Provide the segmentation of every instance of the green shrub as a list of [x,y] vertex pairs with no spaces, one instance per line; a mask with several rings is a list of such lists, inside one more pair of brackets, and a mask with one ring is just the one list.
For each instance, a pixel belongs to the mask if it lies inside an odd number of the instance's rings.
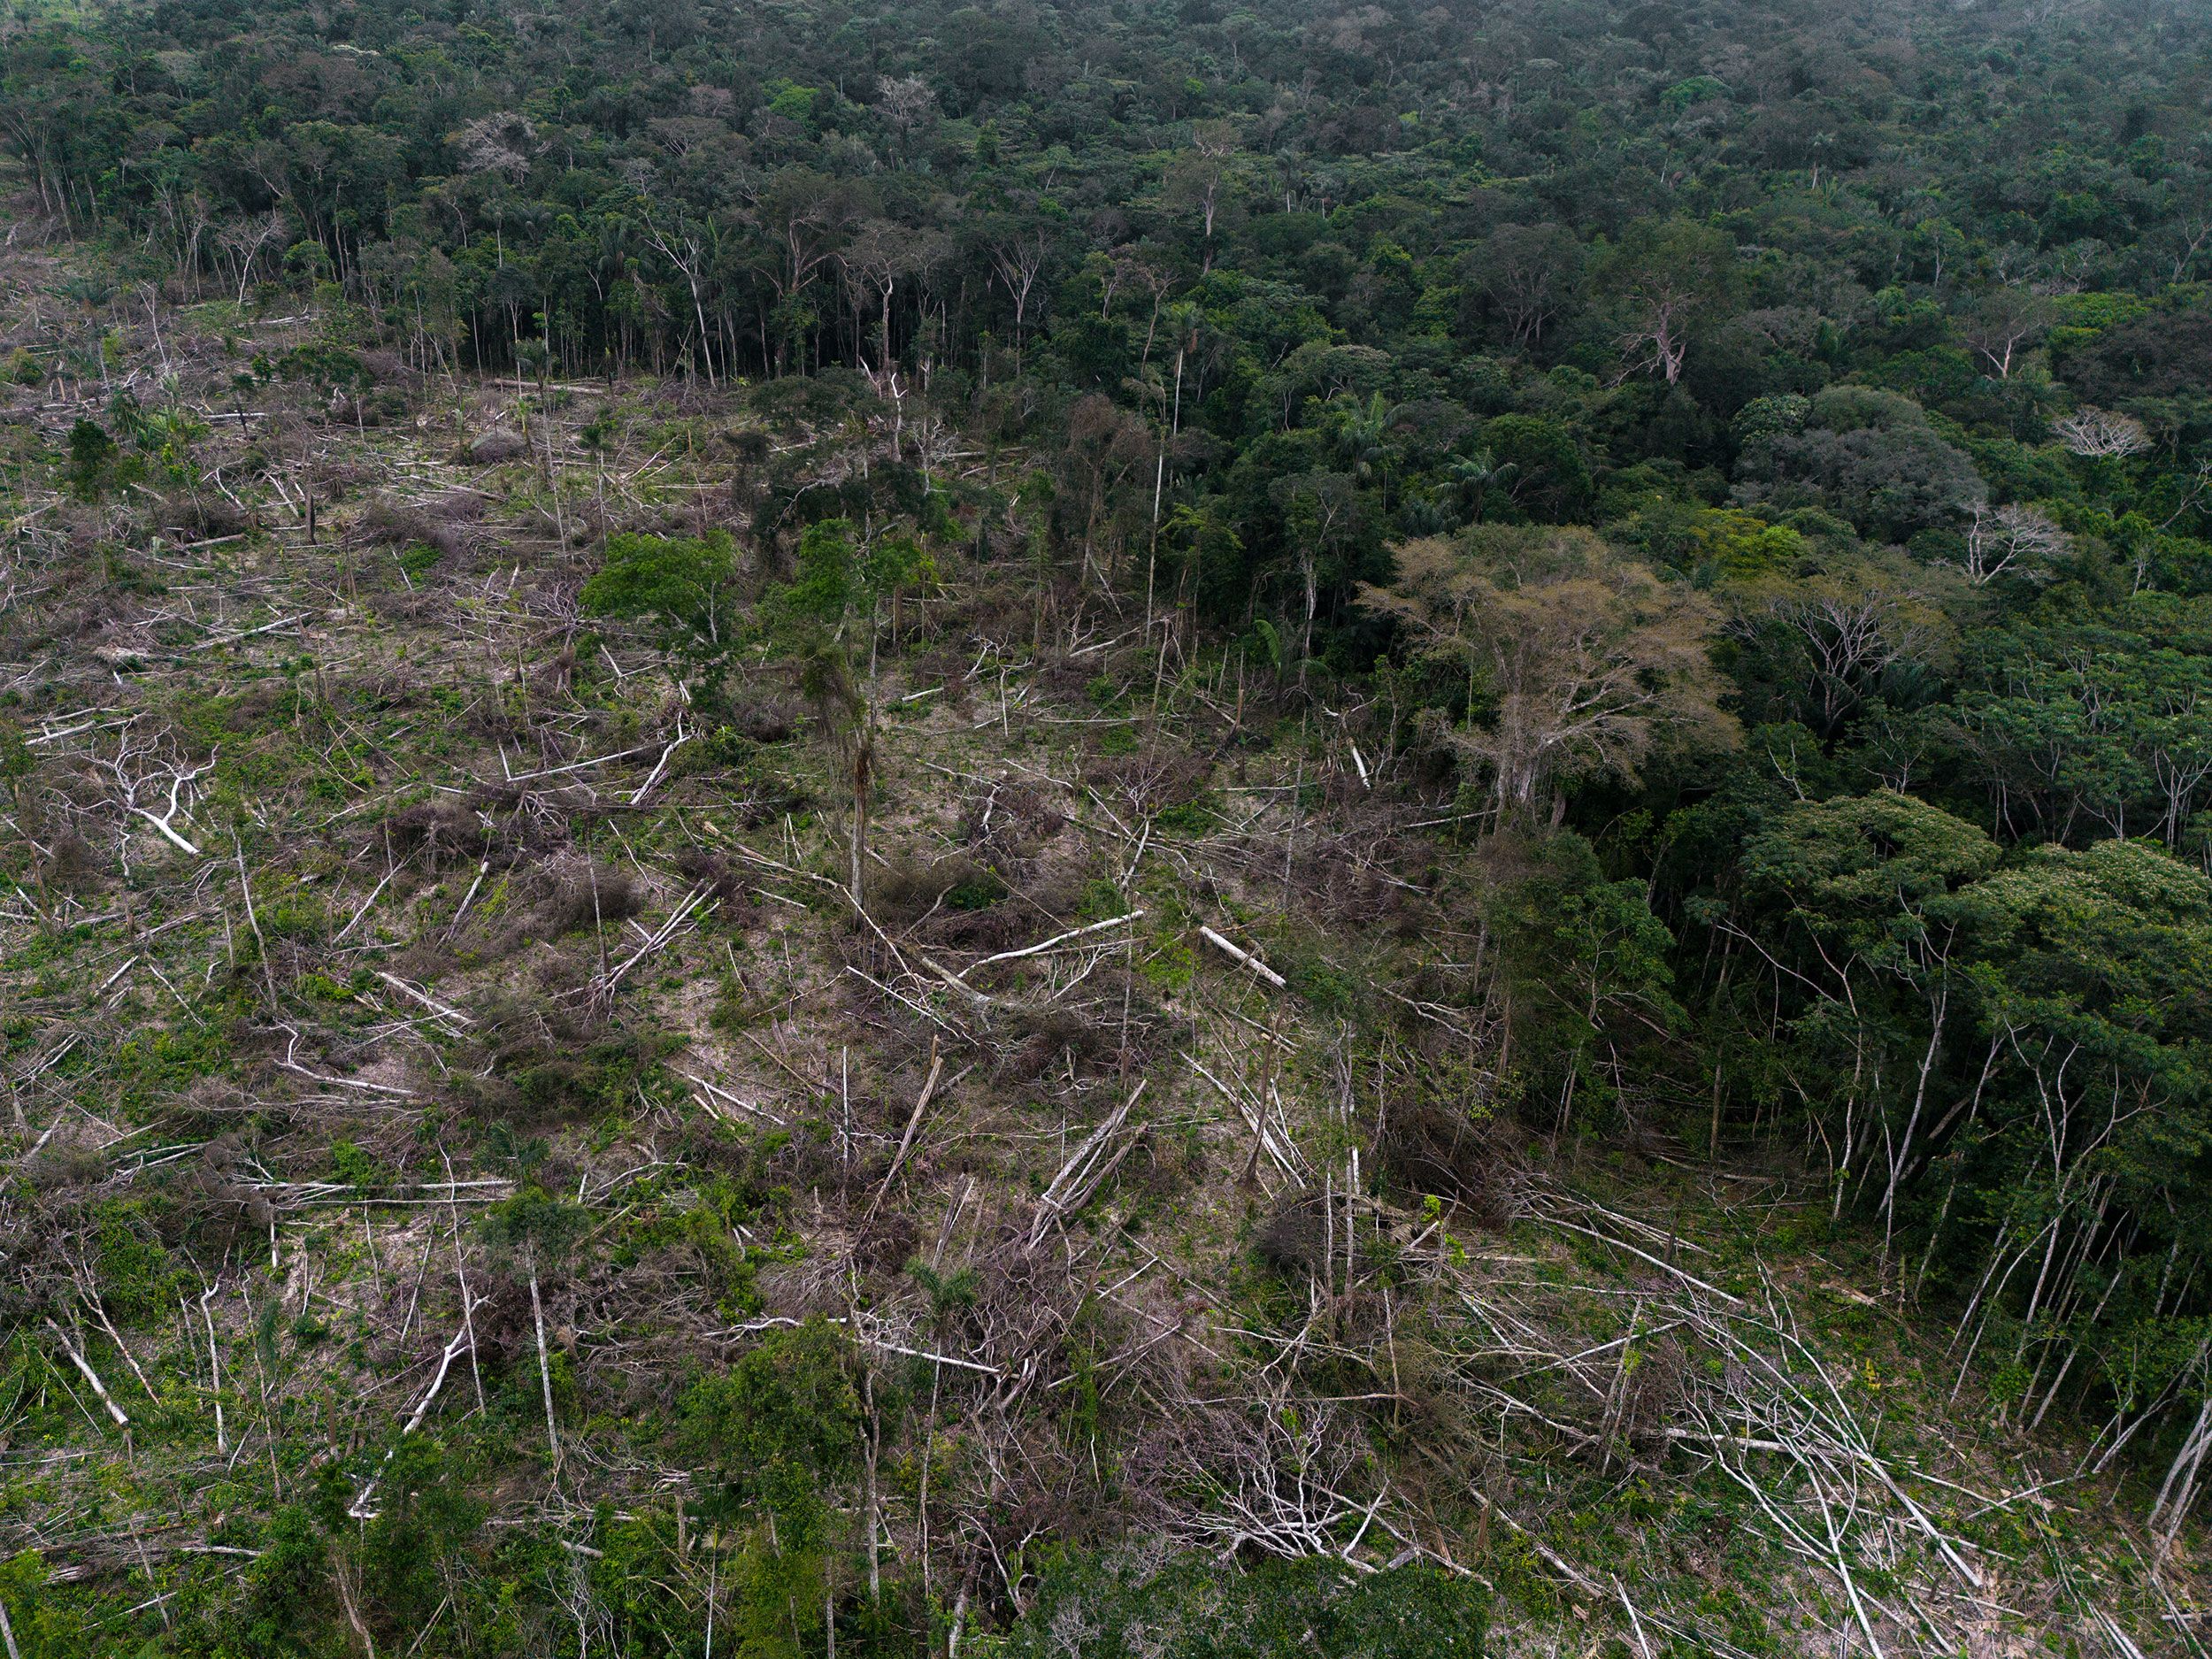
[[1336,1560],[1268,1561],[1240,1573],[1207,1557],[1186,1555],[1159,1562],[1135,1555],[1073,1558],[1047,1571],[1035,1602],[1005,1643],[1007,1659],[1039,1659],[1071,1651],[1093,1659],[1276,1659],[1293,1654],[1317,1659],[1480,1659],[1487,1602],[1479,1586],[1424,1563],[1363,1575]]

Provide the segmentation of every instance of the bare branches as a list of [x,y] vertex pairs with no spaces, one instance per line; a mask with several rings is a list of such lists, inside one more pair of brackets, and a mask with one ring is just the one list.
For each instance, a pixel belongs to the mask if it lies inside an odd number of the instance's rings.
[[2132,417],[2093,408],[2085,408],[2052,422],[2052,431],[2071,455],[2090,459],[2124,458],[2145,452],[2151,448],[2151,439],[2142,422]]
[[542,1306],[534,1252],[529,1258],[528,1284],[546,1428],[552,1470],[557,1478],[561,1462],[561,1446],[556,1422]]
[[1189,1540],[1230,1559],[1248,1548],[1284,1558],[1319,1556],[1340,1560],[1364,1572],[1374,1567],[1355,1553],[1377,1525],[1394,1537],[1404,1537],[1381,1513],[1393,1494],[1387,1481],[1377,1481],[1371,1495],[1348,1494],[1342,1489],[1373,1476],[1362,1463],[1358,1436],[1343,1432],[1339,1408],[1317,1402],[1288,1421],[1275,1412],[1210,1412],[1184,1453],[1188,1474],[1209,1489],[1202,1508],[1179,1523],[1179,1531]]
[[1690,1286],[1711,1295],[1732,1306],[1741,1306],[1740,1299],[1719,1289],[1640,1248],[1595,1230],[1553,1215],[1544,1215],[1540,1217],[1546,1224],[1603,1241],[1632,1256],[1647,1264],[1678,1278]]
[[1256,976],[1278,988],[1286,988],[1287,981],[1268,966],[1256,956],[1233,943],[1209,926],[1201,926],[1200,933],[1204,940],[1251,971]]
[[2032,580],[2047,580],[2051,564],[2068,551],[2070,538],[2047,515],[2035,508],[2011,503],[1993,509],[1978,503],[1968,534],[1965,574],[1978,587],[2008,574]]
[[957,972],[954,977],[964,982],[971,973],[995,964],[1028,957],[1047,952],[1071,941],[1136,922],[1147,913],[1141,908],[1118,917],[1058,933],[1035,944],[997,953],[981,959]]
[[376,977],[410,1000],[428,1010],[440,1019],[454,1026],[466,1028],[474,1024],[468,1016],[432,996],[388,972],[377,969]]
[[1284,1129],[1270,1118],[1279,1114],[1279,1097],[1271,1091],[1265,1099],[1254,1098],[1246,1091],[1232,1087],[1194,1056],[1186,1056],[1189,1064],[1237,1110],[1245,1125],[1255,1137],[1255,1156],[1263,1151],[1273,1164],[1283,1172],[1303,1184],[1310,1171]]
[[676,750],[697,734],[686,730],[683,713],[680,709],[674,734],[670,742],[664,746],[646,780],[630,797],[629,804],[634,807],[641,805],[663,775]]
[[[176,757],[173,741],[135,715],[121,724],[112,755],[89,749],[82,757],[84,765],[104,779],[113,795],[114,805],[126,816],[144,819],[168,843],[194,858],[205,856],[179,826],[188,825],[198,794],[197,781],[212,768],[214,757],[191,765]],[[81,724],[32,739],[33,743],[50,741],[96,728]],[[159,803],[158,810],[145,803],[149,801]]]
[[128,1429],[130,1417],[116,1401],[81,1349],[50,1316],[43,1320],[74,1366],[92,1389],[116,1426]]
[[903,1131],[896,1151],[871,1204],[863,1225],[863,1230],[872,1222],[910,1151],[922,1118],[935,1092],[942,1070],[942,1056],[936,1041],[933,1039],[928,1072]]
[[[465,1318],[442,1353],[433,1379],[399,1432],[402,1438],[417,1432],[442,1389],[453,1363],[461,1352],[472,1346],[472,1320]],[[347,1511],[356,1520],[372,1519],[376,1511],[370,1507],[383,1474],[397,1450],[396,1443],[387,1451],[376,1475],[364,1485]]]
[[1110,1177],[1135,1143],[1133,1138],[1109,1156],[1106,1152],[1148,1085],[1141,1079],[1123,1103],[1097,1125],[1062,1165],[1039,1200],[1028,1241],[1033,1249],[1041,1243],[1051,1225],[1061,1217],[1076,1213]]
[[641,962],[666,946],[684,923],[692,919],[694,910],[706,900],[705,911],[710,911],[719,901],[711,899],[707,886],[695,887],[672,910],[658,929],[648,936],[644,943],[628,957],[603,975],[595,979],[589,989],[594,1001],[603,1006],[609,1001],[623,979]]

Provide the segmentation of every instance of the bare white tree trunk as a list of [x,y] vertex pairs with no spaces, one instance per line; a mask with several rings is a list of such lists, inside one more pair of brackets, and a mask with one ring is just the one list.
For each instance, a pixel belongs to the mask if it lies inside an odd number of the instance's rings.
[[529,1282],[546,1425],[554,1472],[557,1475],[561,1455],[556,1424],[544,1323],[538,1280],[533,1255],[529,1269]]

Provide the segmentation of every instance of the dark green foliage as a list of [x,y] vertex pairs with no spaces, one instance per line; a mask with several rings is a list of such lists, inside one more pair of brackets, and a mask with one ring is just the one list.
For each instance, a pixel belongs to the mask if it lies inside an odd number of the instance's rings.
[[111,1199],[96,1205],[92,1216],[92,1240],[103,1301],[118,1321],[134,1324],[166,1315],[173,1308],[188,1276],[183,1267],[162,1244],[154,1219],[160,1208],[157,1202],[142,1199]]
[[268,378],[301,381],[311,386],[324,403],[341,393],[358,395],[373,384],[373,377],[360,357],[350,350],[321,342],[312,342],[288,349],[273,361],[257,358],[256,366]]
[[2200,600],[2145,593],[2093,622],[2072,621],[2055,626],[2024,622],[1978,638],[1969,657],[1972,680],[1958,699],[1957,719],[1977,770],[2002,797],[2003,823],[2011,833],[2072,840],[2089,834],[2155,835],[2169,848],[2182,846],[2212,774],[2212,748],[2201,711],[2212,703],[2212,616]]
[[336,1599],[329,1579],[329,1546],[322,1526],[305,1509],[293,1505],[279,1511],[267,1529],[261,1555],[254,1562],[235,1611],[234,1638],[241,1651],[255,1659],[273,1659],[302,1652],[308,1641],[329,1628],[337,1615]]
[[118,462],[118,449],[113,440],[100,424],[89,418],[80,418],[70,429],[65,477],[72,491],[84,500],[96,500],[111,486]]
[[548,1263],[558,1262],[590,1225],[589,1213],[532,1184],[512,1198],[487,1208],[480,1230],[486,1241],[519,1253],[526,1250]]
[[1617,1126],[1613,1113],[1632,1112],[1665,1052],[1651,1048],[1684,1018],[1673,995],[1672,937],[1649,908],[1647,885],[1637,879],[1606,881],[1594,851],[1580,838],[1563,834],[1527,849],[1531,869],[1514,870],[1515,852],[1504,852],[1507,879],[1492,902],[1489,921],[1507,945],[1503,977],[1509,992],[1521,1100],[1533,1119],[1557,1132],[1578,1118],[1601,1125]]
[[365,1600],[380,1615],[388,1631],[418,1630],[431,1617],[443,1594],[445,1563],[473,1544],[483,1517],[482,1503],[469,1494],[466,1470],[458,1467],[427,1437],[409,1436],[386,1466],[379,1490],[381,1507],[360,1539],[360,1561]]
[[1839,513],[1871,538],[1901,542],[1919,529],[1960,523],[1985,493],[1968,457],[1935,433],[1920,406],[1896,394],[1846,387],[1826,391],[1806,403],[1801,419],[1793,419],[1787,409],[1761,419],[1745,438],[1738,472],[1738,494],[1746,503],[1780,509],[1817,504]]
[[797,1327],[770,1330],[723,1375],[695,1382],[683,1397],[677,1432],[678,1447],[699,1467],[714,1471],[729,1500],[741,1506],[757,1505],[776,1516],[784,1541],[794,1549],[818,1548],[832,1520],[825,1504],[827,1488],[849,1474],[859,1450],[860,1405],[853,1380],[851,1344],[836,1327],[815,1319]]
[[12,1632],[23,1659],[58,1659],[88,1651],[93,1638],[87,1621],[59,1588],[50,1585],[50,1574],[36,1551],[27,1550],[0,1563],[0,1600],[9,1609]]
[[1587,469],[1575,440],[1555,422],[1540,417],[1511,415],[1496,418],[1481,429],[1481,466],[1466,472],[1477,489],[1472,517],[1482,518],[1480,508],[1494,494],[1502,495],[1514,509],[1544,523],[1583,522],[1591,505],[1592,487]]
[[741,1651],[766,1656],[808,1651],[793,1618],[793,1608],[820,1609],[828,1593],[829,1575],[845,1524],[833,1507],[833,1495],[853,1472],[860,1453],[861,1404],[854,1381],[855,1356],[849,1340],[833,1325],[815,1318],[798,1327],[771,1329],[723,1375],[701,1380],[686,1392],[680,1408],[674,1440],[689,1463],[718,1483],[707,1495],[710,1510],[747,1523],[744,1547],[729,1565],[734,1632]]

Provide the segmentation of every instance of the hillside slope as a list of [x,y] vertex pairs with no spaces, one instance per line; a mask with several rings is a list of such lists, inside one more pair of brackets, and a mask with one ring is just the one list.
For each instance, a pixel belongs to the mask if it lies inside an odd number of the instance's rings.
[[[1020,449],[948,439],[926,457],[932,552],[862,568],[822,540],[780,569],[711,535],[762,500],[912,458],[886,406],[835,419],[746,388],[394,375],[375,422],[301,381],[237,380],[242,365],[315,344],[317,320],[163,305],[115,320],[102,376],[19,387],[3,416],[13,488],[0,666],[10,803],[0,952],[10,1125],[0,1596],[22,1652],[659,1651],[1156,1652],[1314,1594],[1354,1652],[1371,1602],[1436,1652],[1486,1602],[1493,1653],[2193,1652],[2197,1588],[2187,1534],[2161,1573],[2099,1448],[2026,1430],[1955,1325],[1771,1132],[1686,1144],[1695,1096],[1550,1133],[1517,1102],[1500,951],[1498,894],[1541,864],[1538,849],[1473,833],[1448,771],[1405,735],[1387,685],[1338,703],[1088,561],[1041,572],[1020,502],[1035,476]],[[136,476],[66,492],[71,469],[114,465],[75,433],[127,388],[171,434]],[[27,234],[4,255],[13,343],[38,340],[37,299],[76,253]],[[1231,1586],[1271,1557],[1310,1565],[1242,1604]]]

